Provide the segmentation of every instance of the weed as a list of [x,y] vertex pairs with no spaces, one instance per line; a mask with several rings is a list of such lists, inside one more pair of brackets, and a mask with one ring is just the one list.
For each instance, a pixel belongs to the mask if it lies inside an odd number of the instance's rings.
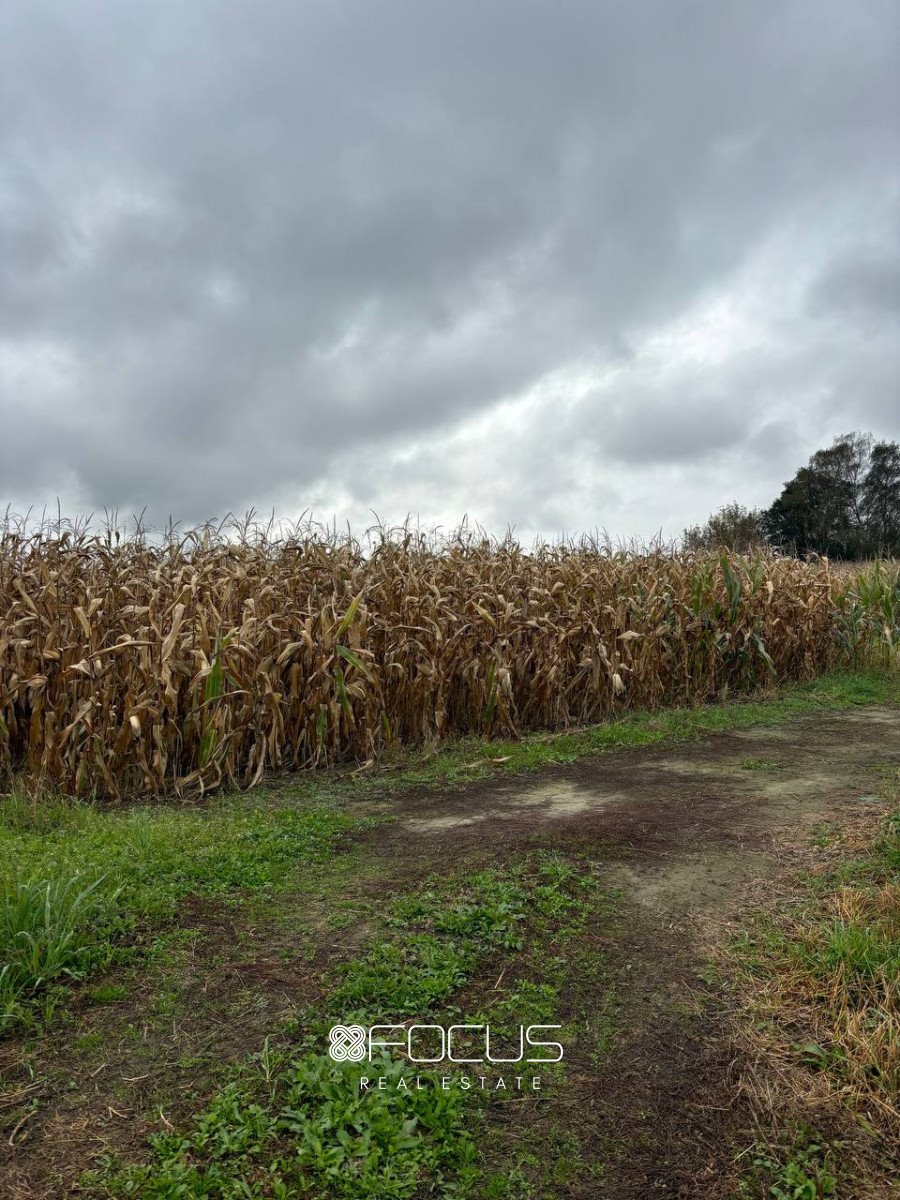
[[61,978],[79,979],[109,961],[110,951],[101,931],[109,924],[117,899],[116,893],[102,890],[103,877],[88,878],[59,873],[48,879],[9,879],[0,893],[0,996],[0,1031],[20,1020],[24,1006],[35,994]]
[[784,1149],[768,1148],[755,1153],[742,1181],[742,1192],[744,1196],[770,1200],[826,1200],[837,1195],[838,1180],[832,1172],[830,1148],[806,1131],[801,1131],[792,1146]]
[[754,757],[746,757],[741,760],[740,765],[741,769],[748,771],[764,771],[769,772],[782,770],[784,765],[783,763],[773,760],[766,760]]

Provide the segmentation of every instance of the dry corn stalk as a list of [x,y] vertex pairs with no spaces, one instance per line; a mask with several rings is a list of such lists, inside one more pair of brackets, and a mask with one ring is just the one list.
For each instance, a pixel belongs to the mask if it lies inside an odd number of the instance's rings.
[[836,654],[834,582],[828,568],[779,558],[613,553],[588,543],[523,549],[514,543],[460,536],[441,543],[406,531],[382,537],[365,550],[354,541],[311,531],[281,539],[263,535],[223,536],[207,529],[154,544],[144,538],[8,528],[0,541],[0,765],[23,770],[35,786],[107,797],[193,791],[226,783],[247,787],[269,770],[374,758],[386,744],[477,732],[510,734],[596,722],[628,708],[695,702],[773,682],[810,677],[828,667]]

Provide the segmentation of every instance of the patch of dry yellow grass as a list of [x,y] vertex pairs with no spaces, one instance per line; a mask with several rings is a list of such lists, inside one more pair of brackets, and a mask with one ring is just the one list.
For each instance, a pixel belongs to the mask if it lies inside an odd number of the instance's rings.
[[[900,773],[896,771],[886,786],[885,804],[876,815],[867,805],[844,830],[839,846],[813,852],[807,866],[823,878],[814,888],[802,883],[790,897],[782,895],[776,912],[765,914],[749,948],[738,949],[728,958],[739,1002],[733,1025],[741,1069],[739,1087],[758,1115],[763,1142],[797,1127],[810,1127],[837,1145],[846,1162],[853,1164],[861,1185],[855,1195],[878,1197],[900,1169],[900,832],[897,825]],[[843,861],[845,883],[834,873]],[[885,826],[885,812],[894,814]]]

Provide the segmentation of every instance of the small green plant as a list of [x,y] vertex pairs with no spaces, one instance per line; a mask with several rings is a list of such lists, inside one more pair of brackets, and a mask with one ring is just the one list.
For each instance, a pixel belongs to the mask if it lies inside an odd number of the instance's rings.
[[379,1017],[410,1016],[427,1010],[453,992],[469,975],[474,957],[469,950],[426,934],[409,935],[403,945],[384,940],[376,943],[364,959],[347,965],[343,972],[343,981],[333,994],[333,1009],[340,1014],[350,1013],[361,1019],[370,1014]]
[[81,876],[61,876],[40,880],[11,880],[0,895],[0,996],[0,1030],[13,1025],[22,1017],[24,1003],[60,977],[81,978],[106,957],[102,928],[108,922],[117,894],[102,891],[103,876],[86,882]]
[[[406,1085],[404,1064],[389,1059],[339,1067],[324,1055],[308,1054],[291,1062],[277,1078],[279,1107],[262,1106],[250,1091],[236,1083],[223,1089],[185,1135],[169,1134],[152,1138],[154,1161],[149,1165],[118,1168],[110,1164],[103,1181],[108,1194],[172,1200],[183,1197],[264,1197],[326,1196],[341,1200],[406,1200],[416,1194],[424,1180],[436,1194],[462,1195],[467,1177],[474,1175],[475,1146],[470,1108],[459,1089],[444,1090],[434,1072],[418,1072],[416,1087]],[[380,1077],[385,1086],[373,1094],[360,1084],[363,1076]],[[441,1191],[443,1183],[454,1190]]]
[[794,1147],[783,1152],[770,1148],[754,1156],[751,1168],[742,1184],[744,1195],[772,1200],[826,1200],[837,1195],[837,1179],[831,1170],[829,1146],[801,1132]]
[[752,771],[778,771],[783,769],[783,763],[773,760],[767,760],[754,757],[748,757],[741,760],[740,764],[741,770]]
[[114,1004],[126,998],[128,994],[128,990],[125,986],[110,984],[93,987],[88,993],[91,1002],[99,1004]]

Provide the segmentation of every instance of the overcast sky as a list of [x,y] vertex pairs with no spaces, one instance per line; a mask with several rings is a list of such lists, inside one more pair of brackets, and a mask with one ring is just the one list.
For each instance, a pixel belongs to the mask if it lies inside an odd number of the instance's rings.
[[0,17],[0,498],[19,508],[60,498],[66,512],[118,507],[193,521],[250,506],[370,523],[370,513],[453,525],[465,512],[497,531],[511,524],[524,536],[604,527],[618,535],[674,534],[727,500],[766,505],[813,450],[850,428],[900,439],[900,6],[896,0],[451,0],[2,0]]

